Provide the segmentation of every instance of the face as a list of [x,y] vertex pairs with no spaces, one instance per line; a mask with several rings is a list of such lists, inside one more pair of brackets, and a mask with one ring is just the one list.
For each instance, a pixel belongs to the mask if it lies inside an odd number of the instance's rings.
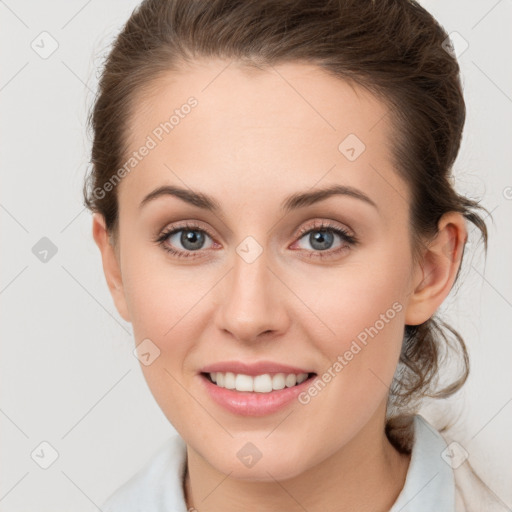
[[[215,469],[245,480],[283,479],[298,475],[349,446],[373,423],[382,431],[388,388],[396,368],[416,274],[409,243],[409,191],[392,166],[390,151],[393,136],[384,105],[363,89],[334,78],[312,65],[293,63],[257,72],[226,61],[207,61],[160,79],[150,94],[138,102],[129,126],[129,152],[138,151],[141,157],[117,187],[119,206],[118,262],[122,283],[122,298],[117,300],[118,309],[133,325],[136,344],[145,343],[142,370],[156,402],[192,450]],[[291,198],[336,186],[339,193],[295,200]],[[182,194],[161,193],[143,200],[155,190],[166,186],[184,189]],[[172,129],[164,124],[175,113]],[[251,466],[250,457],[262,458]],[[204,195],[192,201],[192,193]]]

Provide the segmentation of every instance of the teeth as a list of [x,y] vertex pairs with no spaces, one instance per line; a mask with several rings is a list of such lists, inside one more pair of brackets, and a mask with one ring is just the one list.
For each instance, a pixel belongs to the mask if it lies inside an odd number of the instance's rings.
[[255,377],[243,374],[235,374],[231,372],[213,372],[209,374],[211,379],[217,386],[229,389],[235,389],[238,391],[268,393],[274,390],[280,390],[286,387],[292,387],[305,381],[308,377],[308,373],[294,374],[289,374],[279,373],[272,376],[269,374],[256,375]]
[[224,387],[227,389],[235,389],[236,381],[236,377],[234,373],[228,372],[227,372],[224,377]]
[[295,385],[296,385],[297,381],[296,375],[294,374],[290,374],[286,376],[285,383],[286,387],[291,387]]
[[250,392],[254,391],[254,380],[252,377],[245,375],[241,374],[237,374],[235,380],[235,389],[238,391],[246,391]]

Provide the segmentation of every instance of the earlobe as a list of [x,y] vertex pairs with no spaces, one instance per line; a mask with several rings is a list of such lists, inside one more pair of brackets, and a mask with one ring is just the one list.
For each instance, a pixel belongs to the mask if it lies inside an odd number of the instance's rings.
[[109,289],[117,310],[124,320],[130,323],[130,319],[125,298],[119,259],[114,245],[106,228],[105,220],[100,213],[93,213],[93,220],[92,233],[96,244],[100,250],[103,269],[107,283]]
[[413,286],[406,308],[405,321],[406,325],[418,325],[428,320],[435,312],[450,293],[459,269],[465,244],[467,240],[467,233],[464,216],[456,212],[450,212],[442,216],[438,224],[438,235],[425,247],[422,259],[415,270]]

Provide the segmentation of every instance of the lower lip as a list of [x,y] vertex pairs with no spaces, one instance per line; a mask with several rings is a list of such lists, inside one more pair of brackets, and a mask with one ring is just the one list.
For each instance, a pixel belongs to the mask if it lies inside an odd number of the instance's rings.
[[204,375],[200,373],[200,377],[207,392],[216,403],[233,413],[242,416],[262,416],[274,413],[289,405],[300,393],[310,386],[316,375],[314,375],[298,385],[266,393],[254,392],[241,392],[220,387],[212,382]]

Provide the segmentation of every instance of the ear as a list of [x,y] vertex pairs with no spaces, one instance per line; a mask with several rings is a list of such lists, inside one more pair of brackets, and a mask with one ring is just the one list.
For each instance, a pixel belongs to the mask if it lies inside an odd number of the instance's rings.
[[442,216],[438,224],[438,234],[427,246],[424,250],[422,260],[418,263],[414,272],[413,287],[405,312],[405,325],[418,325],[426,321],[432,316],[448,295],[456,279],[462,258],[464,247],[468,237],[464,217],[456,212],[448,212]]
[[124,293],[119,258],[116,250],[107,230],[103,215],[94,212],[93,217],[93,224],[92,229],[93,237],[101,253],[103,269],[108,286],[117,310],[124,320],[130,323],[130,319]]

